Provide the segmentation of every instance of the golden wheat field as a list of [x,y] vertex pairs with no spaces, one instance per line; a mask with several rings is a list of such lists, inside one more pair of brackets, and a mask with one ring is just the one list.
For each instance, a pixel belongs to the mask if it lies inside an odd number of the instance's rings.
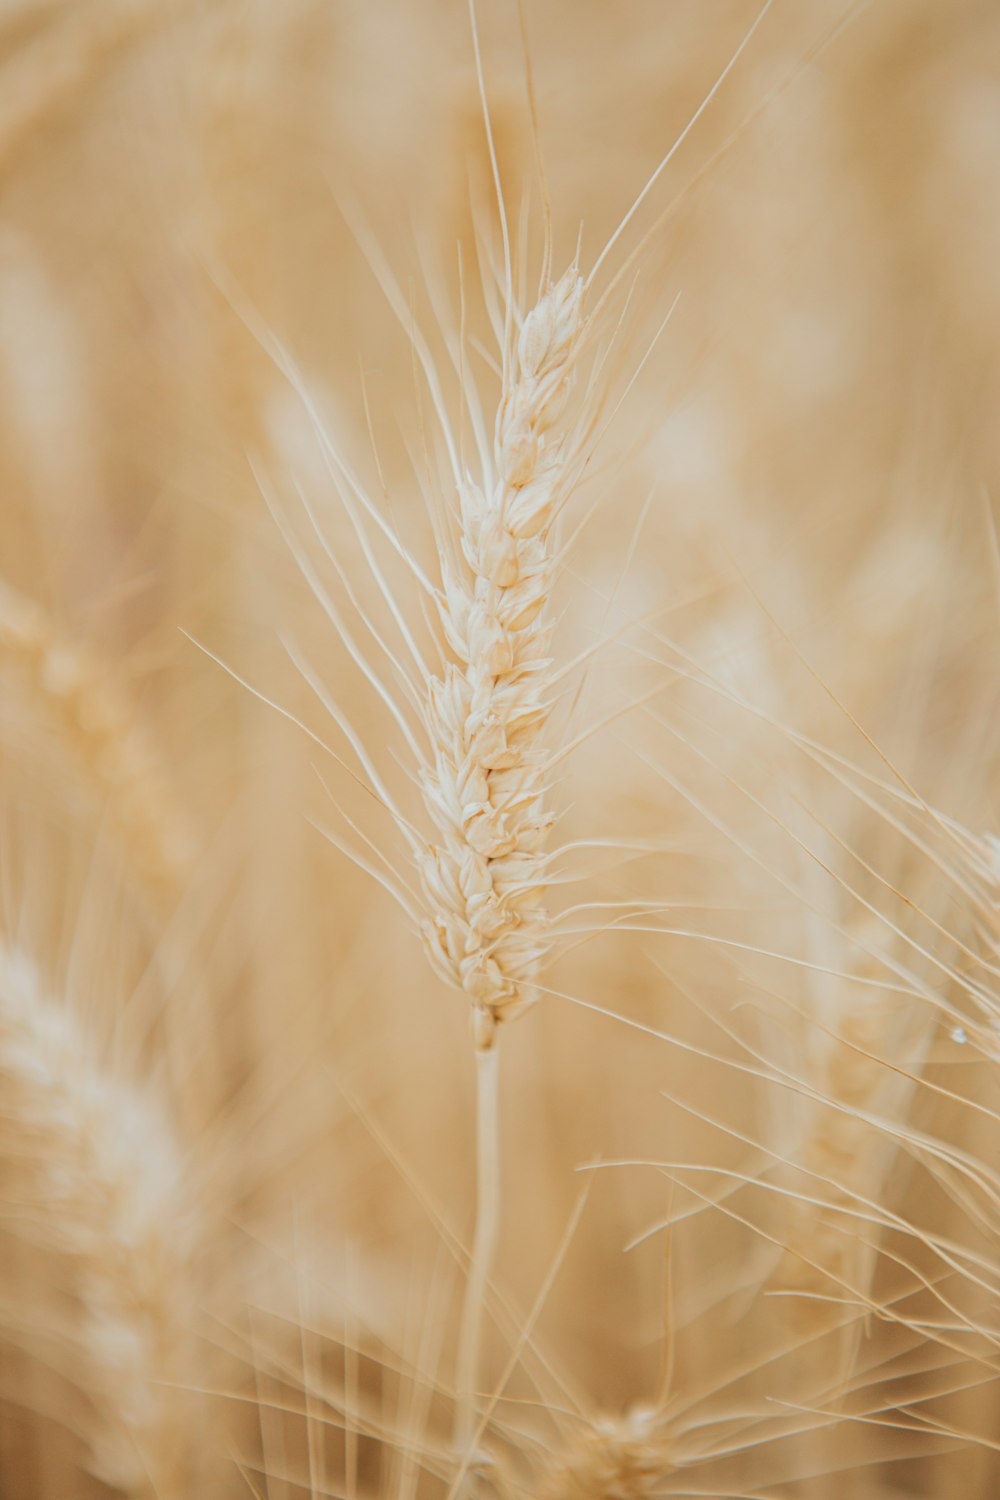
[[1000,1494],[1000,11],[993,0],[2,0],[0,15],[0,1493],[6,1500],[984,1500]]

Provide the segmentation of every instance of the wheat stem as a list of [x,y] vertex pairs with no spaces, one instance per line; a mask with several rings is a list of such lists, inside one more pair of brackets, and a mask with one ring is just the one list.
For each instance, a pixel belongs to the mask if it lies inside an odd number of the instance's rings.
[[476,1389],[481,1360],[482,1336],[487,1289],[499,1232],[501,1195],[499,1123],[499,1047],[495,1044],[475,1049],[476,1075],[476,1222],[469,1274],[464,1298],[457,1365],[457,1404],[454,1443],[459,1454],[466,1455],[476,1430]]

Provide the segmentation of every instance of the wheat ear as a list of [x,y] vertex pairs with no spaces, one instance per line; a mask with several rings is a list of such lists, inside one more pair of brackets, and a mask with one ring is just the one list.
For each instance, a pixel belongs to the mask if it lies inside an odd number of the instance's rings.
[[482,1051],[492,1047],[497,1024],[519,1013],[531,1001],[531,983],[546,949],[543,844],[553,818],[546,804],[547,758],[539,743],[550,711],[549,619],[546,608],[552,589],[554,524],[576,472],[572,438],[556,427],[568,400],[582,328],[582,279],[571,267],[524,318],[508,358],[494,434],[493,468],[479,485],[469,477],[460,489],[462,568],[442,567],[441,618],[455,662],[430,682],[426,715],[434,762],[423,775],[424,800],[439,836],[421,862],[421,874],[431,913],[423,926],[424,941],[435,967],[473,1001],[475,1045]]
[[648,1500],[662,1492],[662,1487],[672,1471],[665,1438],[647,1409],[637,1409],[620,1418],[602,1417],[583,1432],[574,1447],[557,1460],[537,1491],[539,1500]]
[[785,1253],[774,1270],[778,1288],[798,1294],[788,1304],[798,1326],[827,1327],[839,1343],[838,1378],[846,1383],[863,1329],[856,1307],[845,1312],[836,1299],[869,1298],[878,1257],[877,1229],[857,1233],[856,1216],[869,1201],[880,1201],[900,1148],[895,1132],[878,1124],[905,1121],[927,1057],[933,1021],[931,1009],[887,991],[879,983],[886,972],[899,972],[902,965],[875,957],[880,928],[874,921],[859,934],[871,944],[871,952],[855,964],[856,978],[843,974],[813,998],[818,1024],[802,1037],[802,1049],[810,1064],[809,1080],[817,1091],[817,1101],[805,1108],[804,1130],[794,1154],[795,1164],[812,1182],[804,1198],[790,1200]]
[[[59,1283],[73,1286],[80,1314],[65,1328],[56,1309],[38,1309],[37,1326],[48,1320],[79,1360],[78,1380],[97,1413],[89,1438],[91,1468],[100,1479],[129,1496],[167,1500],[189,1494],[190,1411],[179,1387],[185,1373],[191,1262],[196,1238],[193,1220],[184,1209],[182,1160],[166,1125],[150,1100],[107,1073],[73,1015],[46,995],[33,965],[21,954],[0,946],[0,1082],[5,1106],[0,1114],[0,1224],[60,1267]],[[34,1278],[32,1293],[43,1295]]]
[[170,796],[167,778],[152,745],[139,726],[134,710],[117,684],[111,665],[74,639],[34,603],[0,580],[0,659],[18,671],[36,700],[48,706],[60,728],[62,739],[88,779],[109,797],[114,826],[132,862],[151,894],[168,905],[173,905],[189,859],[190,841]]
[[428,685],[426,720],[433,758],[422,774],[424,800],[438,835],[419,863],[430,912],[423,924],[424,943],[436,969],[471,999],[477,1086],[477,1199],[475,1235],[461,1326],[457,1366],[456,1444],[465,1453],[471,1445],[486,1287],[497,1241],[500,1200],[497,1027],[532,1003],[531,985],[547,946],[543,841],[553,819],[546,803],[547,757],[540,741],[550,710],[549,620],[546,609],[552,586],[554,525],[572,479],[572,441],[557,425],[567,403],[582,326],[582,279],[571,267],[524,318],[505,355],[503,387],[495,422],[492,464],[484,464],[482,484],[468,476],[460,488],[462,565],[454,569],[443,563],[439,605],[445,635],[455,661]]

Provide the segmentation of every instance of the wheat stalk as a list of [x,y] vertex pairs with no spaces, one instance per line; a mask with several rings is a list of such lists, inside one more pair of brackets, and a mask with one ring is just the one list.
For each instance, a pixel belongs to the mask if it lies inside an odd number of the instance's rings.
[[[79,1300],[79,1313],[67,1329],[60,1326],[63,1314],[46,1306],[35,1309],[37,1327],[55,1319],[60,1335],[77,1354],[77,1378],[96,1411],[89,1438],[91,1468],[100,1479],[128,1495],[164,1499],[189,1494],[190,1410],[177,1384],[185,1378],[191,1307],[190,1267],[198,1235],[184,1195],[184,1164],[165,1122],[151,1100],[107,1072],[73,1015],[49,998],[32,963],[18,951],[0,945],[0,1068],[4,1105],[0,1121],[0,1220],[4,1229],[52,1259],[60,1287],[70,1286]],[[34,1277],[31,1292],[41,1297],[39,1280]]]
[[[407,678],[407,688],[417,699],[431,754],[424,754],[389,693],[357,650],[310,563],[271,508],[295,552],[300,568],[404,732],[414,756],[433,835],[423,839],[400,812],[366,749],[326,694],[319,694],[347,735],[380,802],[393,814],[410,849],[420,876],[422,902],[415,906],[392,871],[380,880],[416,922],[434,970],[469,999],[477,1078],[477,1193],[476,1224],[458,1352],[456,1440],[469,1463],[483,1306],[499,1221],[499,1071],[496,1030],[533,1003],[532,983],[552,944],[542,897],[547,882],[544,840],[554,819],[545,796],[554,758],[543,742],[555,686],[548,649],[552,625],[547,609],[553,586],[556,523],[583,466],[593,425],[586,411],[566,432],[561,428],[585,331],[583,280],[574,264],[555,282],[547,281],[534,308],[520,312],[508,279],[503,323],[501,388],[490,447],[480,439],[481,477],[460,472],[432,361],[419,335],[411,334],[437,406],[458,492],[460,523],[454,564],[440,551],[440,585],[434,588],[407,555],[415,576],[433,594],[452,661],[439,677],[428,670],[403,625],[420,673],[420,693]],[[227,296],[303,399],[378,584],[399,624],[398,611],[367,545],[351,495],[384,531],[384,523],[326,436],[300,375],[239,291],[224,277]],[[375,245],[368,252],[398,313],[401,296]],[[479,411],[478,395],[469,385],[469,410]]]
[[553,819],[546,802],[548,758],[541,742],[551,705],[548,604],[553,583],[553,529],[574,477],[573,442],[557,425],[566,408],[582,332],[583,280],[572,266],[521,320],[516,337],[505,350],[503,386],[495,422],[492,461],[478,484],[469,476],[460,488],[462,567],[450,569],[443,558],[440,616],[454,660],[442,677],[429,679],[425,717],[434,760],[422,773],[423,798],[438,835],[418,863],[429,913],[422,925],[424,943],[435,969],[470,998],[477,1075],[477,1201],[476,1226],[458,1352],[456,1441],[465,1451],[474,1432],[474,1398],[486,1287],[497,1240],[500,1202],[497,1025],[521,1014],[532,1001],[531,984],[546,950],[544,841]]
[[[411,900],[395,871],[377,877],[418,925],[434,971],[470,1000],[477,1086],[477,1217],[457,1359],[456,1443],[469,1465],[485,1293],[496,1244],[500,1200],[498,1027],[529,1007],[539,966],[553,945],[541,896],[548,882],[544,841],[554,819],[545,799],[554,756],[543,740],[556,684],[548,651],[552,625],[547,609],[554,583],[556,523],[585,462],[594,423],[588,410],[565,432],[561,428],[585,331],[583,280],[574,264],[555,282],[547,281],[534,307],[522,314],[507,278],[503,323],[501,388],[490,448],[476,420],[481,477],[460,471],[432,360],[419,334],[410,333],[437,407],[458,493],[460,520],[454,564],[440,548],[440,585],[433,586],[392,535],[418,581],[433,594],[452,661],[438,677],[426,667],[373,558],[355,502],[386,532],[386,525],[327,437],[300,373],[236,286],[221,272],[227,297],[302,398],[377,583],[418,664],[420,687],[401,674],[417,703],[431,753],[424,753],[390,693],[356,647],[309,561],[267,499],[304,575],[403,732],[414,758],[433,834],[423,838],[401,812],[360,739],[307,669],[299,667],[347,736],[377,798],[395,818],[419,872],[422,896]],[[366,236],[368,253],[398,314],[401,296],[374,243]],[[363,612],[364,622],[399,672],[399,665]],[[470,377],[468,409],[481,410]]]

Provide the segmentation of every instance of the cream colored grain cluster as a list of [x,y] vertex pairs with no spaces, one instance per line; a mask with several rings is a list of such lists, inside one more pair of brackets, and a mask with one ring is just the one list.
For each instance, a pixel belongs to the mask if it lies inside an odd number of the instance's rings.
[[447,641],[457,660],[431,682],[427,718],[435,761],[422,777],[425,802],[441,838],[422,859],[422,880],[433,911],[424,925],[425,942],[435,966],[474,1001],[477,1046],[490,1046],[497,1021],[507,1019],[531,999],[527,990],[544,950],[544,838],[553,820],[545,801],[546,759],[538,738],[550,712],[549,621],[545,608],[551,589],[553,525],[567,484],[567,437],[555,427],[565,409],[582,328],[582,280],[572,267],[524,318],[507,374],[494,434],[495,473],[480,486],[469,478],[461,491],[463,568],[442,567],[441,614]]

